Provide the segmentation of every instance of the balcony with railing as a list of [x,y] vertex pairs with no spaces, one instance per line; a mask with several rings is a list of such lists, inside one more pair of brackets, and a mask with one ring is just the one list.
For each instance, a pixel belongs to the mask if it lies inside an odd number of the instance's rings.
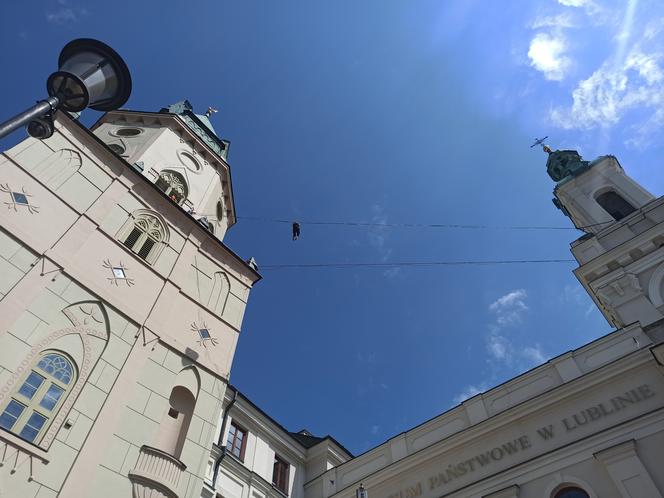
[[181,476],[186,468],[186,465],[176,458],[161,450],[145,445],[141,447],[135,468],[129,472],[129,477],[132,483],[133,498],[178,498],[177,490],[179,486]]

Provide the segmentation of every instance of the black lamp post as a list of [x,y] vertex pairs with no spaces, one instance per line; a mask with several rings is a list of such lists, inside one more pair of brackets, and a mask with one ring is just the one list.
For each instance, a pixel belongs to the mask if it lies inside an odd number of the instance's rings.
[[91,39],[79,39],[69,42],[62,50],[59,57],[59,70],[49,76],[46,86],[49,98],[41,101],[23,112],[0,124],[0,139],[25,124],[31,137],[42,139],[50,137],[53,133],[53,124],[52,113],[58,109],[77,113],[87,107],[101,111],[110,111],[118,108],[126,102],[131,92],[131,78],[128,68],[120,56],[111,48],[102,42]]

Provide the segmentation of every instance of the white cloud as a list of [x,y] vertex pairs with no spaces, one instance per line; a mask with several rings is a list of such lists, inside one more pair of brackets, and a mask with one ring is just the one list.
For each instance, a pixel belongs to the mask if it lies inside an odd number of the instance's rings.
[[511,359],[508,355],[508,353],[511,348],[511,346],[507,338],[503,336],[496,333],[492,333],[487,337],[486,342],[486,346],[487,350],[492,357],[497,360],[505,360],[509,362]]
[[575,27],[576,24],[574,22],[571,15],[568,13],[564,13],[553,16],[547,16],[539,17],[530,22],[529,28],[534,29],[538,29],[550,27],[557,28],[566,28]]
[[528,54],[531,66],[543,73],[546,79],[558,81],[563,80],[571,66],[572,61],[565,53],[567,49],[567,42],[565,37],[560,33],[553,34],[547,33],[537,33],[530,43]]
[[481,384],[477,386],[475,385],[470,385],[466,386],[464,390],[453,398],[454,405],[457,405],[470,398],[485,391],[487,388],[485,384]]
[[591,129],[597,127],[608,128],[618,123],[625,114],[631,110],[639,108],[654,109],[655,115],[664,102],[664,74],[659,64],[662,55],[655,53],[645,53],[635,48],[627,57],[624,64],[617,65],[606,62],[588,78],[581,81],[572,93],[572,106],[567,108],[558,107],[551,110],[551,117],[555,124],[566,129]]
[[558,0],[558,4],[568,7],[583,9],[588,16],[596,16],[599,14],[606,14],[605,10],[592,0]]
[[523,314],[529,310],[525,302],[527,298],[527,292],[523,289],[516,289],[502,296],[489,305],[489,310],[496,315],[496,328],[500,328],[511,325],[516,324],[521,322]]
[[588,0],[558,0],[558,4],[559,3],[564,6],[577,7],[583,7],[587,6],[592,3]]
[[524,345],[517,342],[504,330],[522,323],[523,317],[529,309],[526,303],[528,296],[525,289],[515,289],[500,297],[490,304],[488,308],[496,317],[488,326],[490,332],[485,338],[485,347],[488,354],[490,363],[494,365],[501,365],[513,368],[528,368],[544,362],[547,357],[539,345]]
[[67,0],[59,0],[58,2],[59,6],[57,10],[46,13],[46,18],[48,22],[55,24],[69,24],[77,22],[82,17],[86,16],[88,12],[86,8],[75,6],[69,6]]
[[545,362],[549,358],[543,351],[539,344],[533,346],[528,346],[524,347],[521,351],[521,356],[533,366],[539,365]]

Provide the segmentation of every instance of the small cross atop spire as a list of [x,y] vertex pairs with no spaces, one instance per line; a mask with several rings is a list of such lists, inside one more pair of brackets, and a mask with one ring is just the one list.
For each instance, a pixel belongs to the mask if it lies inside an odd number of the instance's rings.
[[541,145],[544,152],[548,154],[549,154],[553,151],[543,142],[549,137],[547,136],[544,137],[540,139],[536,138],[535,139],[534,143],[529,147],[532,148],[538,145]]
[[213,113],[217,113],[218,111],[217,109],[212,107],[208,107],[207,111],[205,112],[205,116],[209,118]]

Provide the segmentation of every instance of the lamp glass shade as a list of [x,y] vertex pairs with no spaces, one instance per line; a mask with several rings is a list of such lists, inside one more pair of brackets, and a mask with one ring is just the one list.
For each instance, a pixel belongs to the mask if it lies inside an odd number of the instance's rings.
[[60,107],[67,111],[76,112],[83,110],[87,106],[100,111],[109,111],[121,107],[128,99],[131,92],[131,79],[128,68],[122,59],[112,48],[101,42],[91,39],[77,39],[67,44],[61,52],[59,59],[59,70],[49,77],[47,83],[47,90],[50,96],[58,97],[60,103]]

